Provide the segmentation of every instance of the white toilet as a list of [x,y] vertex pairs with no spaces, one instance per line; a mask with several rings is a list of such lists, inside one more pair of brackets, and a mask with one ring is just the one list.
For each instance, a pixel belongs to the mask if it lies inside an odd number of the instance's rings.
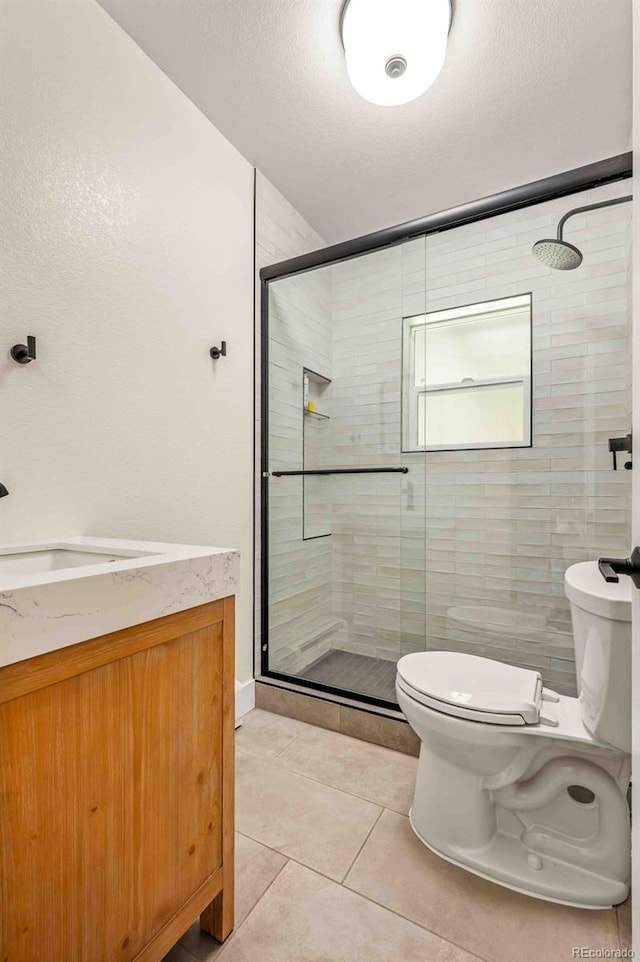
[[579,698],[556,694],[544,688],[540,673],[464,653],[428,651],[406,655],[398,661],[396,687],[398,701],[408,721],[422,741],[414,800],[410,815],[413,830],[432,851],[463,868],[515,890],[544,899],[585,908],[605,908],[624,901],[628,895],[630,863],[630,816],[626,797],[630,774],[631,706],[631,579],[622,574],[618,583],[606,583],[594,561],[572,565],[565,574],[565,592],[571,605]]

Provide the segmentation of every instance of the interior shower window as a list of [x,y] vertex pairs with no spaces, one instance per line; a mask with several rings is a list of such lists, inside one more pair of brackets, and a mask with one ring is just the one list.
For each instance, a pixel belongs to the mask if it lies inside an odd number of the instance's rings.
[[403,318],[403,451],[442,450],[491,447],[525,447],[531,444],[531,294],[513,297]]

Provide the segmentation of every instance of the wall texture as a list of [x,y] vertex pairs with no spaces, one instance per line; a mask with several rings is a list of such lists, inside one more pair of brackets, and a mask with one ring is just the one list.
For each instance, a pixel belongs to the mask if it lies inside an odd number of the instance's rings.
[[[634,310],[633,321],[633,358],[635,373],[633,388],[633,424],[635,437],[640,437],[640,378],[637,373],[640,369],[640,313],[637,308],[640,303],[640,176],[636,165],[633,181],[633,247],[631,265]],[[632,627],[633,632],[632,655],[632,698],[633,714],[632,723],[633,751],[632,766],[634,774],[640,770],[640,591],[636,591],[633,598]],[[640,793],[636,792],[633,796],[632,829],[632,851],[633,855],[632,884],[636,892],[640,890]],[[635,157],[640,156],[640,56],[635,55],[633,70],[633,146]],[[633,545],[640,545],[640,473],[636,469],[633,480]],[[640,954],[640,899],[634,898],[632,912],[633,947],[637,958]],[[636,51],[640,50],[640,4],[633,4],[633,44]]]
[[[253,297],[252,216],[253,169],[99,6],[89,0],[10,2],[1,3],[3,148],[1,173],[4,193],[2,282],[3,350],[0,365],[2,412],[2,480],[12,493],[0,503],[1,540],[20,541],[83,534],[232,546],[242,551],[242,588],[238,599],[237,676],[242,680],[252,677]],[[29,333],[38,337],[38,361],[22,368],[8,359],[8,348]],[[224,337],[230,345],[227,359],[213,362],[207,350]]]

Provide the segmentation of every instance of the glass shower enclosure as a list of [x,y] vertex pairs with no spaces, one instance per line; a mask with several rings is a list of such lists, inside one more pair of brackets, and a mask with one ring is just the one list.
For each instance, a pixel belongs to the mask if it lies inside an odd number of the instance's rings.
[[613,470],[607,438],[629,433],[631,412],[629,252],[631,205],[607,208],[573,219],[571,239],[585,254],[580,271],[554,271],[531,256],[532,244],[551,233],[567,209],[620,195],[620,168],[605,182],[589,173],[573,179],[570,192],[555,177],[532,187],[528,201],[516,205],[491,197],[472,212],[443,215],[381,237],[380,247],[358,251],[357,242],[324,252],[268,269],[262,287],[262,612],[260,640],[262,676],[387,708],[395,708],[395,664],[401,655],[430,648],[474,653],[540,670],[549,686],[573,694],[576,680],[570,618],[563,592],[564,569],[575,561],[627,553],[630,527],[630,472]]

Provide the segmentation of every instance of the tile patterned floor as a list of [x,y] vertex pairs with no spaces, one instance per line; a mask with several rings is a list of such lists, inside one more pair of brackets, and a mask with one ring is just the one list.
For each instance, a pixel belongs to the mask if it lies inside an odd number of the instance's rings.
[[346,689],[390,702],[397,703],[395,691],[396,662],[369,656],[334,649],[319,658],[300,673],[300,677],[336,688]]
[[196,921],[163,962],[340,962],[571,962],[573,947],[613,950],[630,947],[629,904],[611,911],[586,911],[563,907],[522,896],[471,875],[434,856],[414,836],[407,819],[417,762],[415,758],[258,709],[246,716],[237,734],[238,780],[236,873],[237,881],[236,930],[223,946],[200,932]]

